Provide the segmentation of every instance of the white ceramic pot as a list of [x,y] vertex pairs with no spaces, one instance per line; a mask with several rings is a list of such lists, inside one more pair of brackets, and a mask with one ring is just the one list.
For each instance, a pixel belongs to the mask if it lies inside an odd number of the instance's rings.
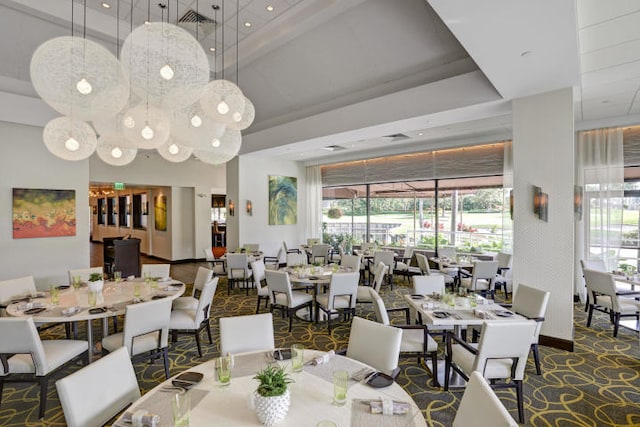
[[103,283],[103,279],[98,281],[89,281],[88,284],[88,288],[90,292],[102,292],[104,281]]
[[257,416],[260,422],[267,427],[273,426],[281,422],[285,417],[288,411],[290,404],[290,393],[288,389],[282,396],[264,397],[255,392],[254,393],[254,404]]

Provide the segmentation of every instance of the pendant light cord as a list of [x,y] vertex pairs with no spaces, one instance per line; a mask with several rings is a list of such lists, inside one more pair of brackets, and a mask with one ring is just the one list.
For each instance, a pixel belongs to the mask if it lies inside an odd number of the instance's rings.
[[224,37],[225,33],[224,29],[225,25],[225,0],[222,0],[222,50],[221,55],[222,53],[221,62],[222,67],[221,69],[222,79],[224,79],[225,75],[225,60],[224,62],[225,54],[225,42]]
[[240,5],[239,0],[236,0],[236,85],[239,86],[239,3]]
[[217,79],[217,72],[218,74],[217,67],[218,48],[217,41],[217,37],[218,15],[218,11],[220,7],[217,5],[212,5],[212,7],[214,11],[214,19],[216,27],[214,31],[214,80]]

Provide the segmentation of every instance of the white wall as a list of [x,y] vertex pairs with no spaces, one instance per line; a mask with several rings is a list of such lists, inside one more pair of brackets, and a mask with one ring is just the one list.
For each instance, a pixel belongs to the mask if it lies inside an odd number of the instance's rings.
[[[202,257],[204,256],[201,250],[197,255],[194,251],[195,231],[195,225],[193,219],[195,214],[193,201],[195,200],[194,191],[193,187],[173,187],[171,190],[171,200],[172,202],[169,208],[171,220],[171,242],[173,259],[188,259]],[[209,195],[208,200],[211,200]]]
[[[574,137],[572,89],[568,88],[544,94],[520,99],[513,101],[513,158],[514,180],[514,234],[513,285],[523,283],[552,292],[542,331],[543,335],[571,341],[573,336],[574,215],[573,208],[574,172]],[[548,193],[548,222],[541,221],[533,214],[533,186],[541,187],[543,192]]]
[[[229,185],[227,194],[234,202],[236,206],[235,216],[228,219],[227,224],[227,249],[232,250],[245,243],[259,243],[262,251],[269,256],[275,256],[282,245],[283,240],[287,241],[288,246],[294,247],[306,241],[305,230],[306,230],[304,213],[307,208],[307,199],[304,193],[305,183],[305,167],[299,162],[286,161],[275,159],[259,159],[248,156],[239,156],[227,164],[227,171],[237,177],[237,188],[232,182],[232,175],[227,178]],[[296,225],[268,225],[268,181],[269,175],[278,175],[296,177],[298,192],[298,219]],[[251,200],[253,207],[253,216],[249,215],[246,211],[247,200]]]
[[[4,151],[0,159],[0,280],[29,275],[34,275],[38,287],[44,288],[53,283],[66,283],[68,269],[89,267],[89,203],[88,198],[89,164],[87,160],[75,162],[61,160],[49,153],[42,140],[42,128],[8,123],[0,121],[0,140]],[[12,188],[59,189],[72,189],[76,191],[76,235],[67,237],[19,239],[12,239]]]
[[[203,257],[203,249],[211,246],[211,194],[226,194],[226,165],[216,166],[209,165],[194,159],[179,163],[172,163],[165,160],[155,153],[148,154],[139,154],[131,164],[120,167],[109,166],[93,155],[90,161],[90,181],[95,182],[122,182],[133,185],[192,188],[191,200],[187,201],[184,197],[180,197],[183,205],[193,210],[194,243],[191,251],[196,259]],[[148,253],[171,260],[184,259],[174,255],[165,256],[172,251],[170,242],[167,251],[157,252],[153,246],[153,242],[150,242]],[[154,225],[152,214],[153,200],[153,194],[149,201],[150,212],[148,227],[153,229]],[[171,204],[168,209],[173,209]],[[173,227],[170,222],[168,227]],[[184,214],[181,219],[185,220]]]

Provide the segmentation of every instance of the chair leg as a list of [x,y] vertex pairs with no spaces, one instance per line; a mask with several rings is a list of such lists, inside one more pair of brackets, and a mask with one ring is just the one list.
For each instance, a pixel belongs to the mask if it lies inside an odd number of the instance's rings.
[[212,335],[210,326],[210,322],[209,319],[204,320],[206,321],[207,334],[208,336],[210,345],[212,345]]
[[519,422],[524,425],[524,415],[523,398],[522,393],[523,395],[523,384],[522,380],[514,380],[516,387],[516,393],[518,410]]
[[613,337],[617,337],[618,329],[619,329],[620,313],[613,313],[613,322],[614,324]]
[[46,407],[48,380],[46,376],[45,377],[41,377],[39,381],[40,383],[40,398],[39,417],[40,419],[44,418]]
[[168,379],[170,378],[169,367],[169,363],[168,348],[165,347],[163,350],[164,367],[166,379]]
[[589,327],[591,326],[592,317],[593,313],[593,305],[590,305],[589,308],[587,322],[586,326]]
[[292,322],[294,314],[291,308],[288,309],[289,323],[289,330],[287,331],[291,332],[292,330]]
[[261,298],[259,295],[257,298],[257,301],[256,314],[260,313],[259,312],[261,300]]
[[328,310],[327,313],[327,320],[328,330],[328,334],[331,335],[331,326],[332,310]]
[[533,353],[536,370],[537,375],[541,375],[540,359],[539,358],[538,344],[536,343],[537,344],[532,344],[531,349]]
[[438,371],[437,362],[437,352],[433,351],[431,355],[432,366],[431,370],[433,379],[432,384],[435,387],[440,387],[440,385],[438,380],[437,369]]
[[200,339],[200,335],[198,331],[196,331],[194,335],[195,337],[196,342],[199,356],[201,359],[202,355],[201,344]]

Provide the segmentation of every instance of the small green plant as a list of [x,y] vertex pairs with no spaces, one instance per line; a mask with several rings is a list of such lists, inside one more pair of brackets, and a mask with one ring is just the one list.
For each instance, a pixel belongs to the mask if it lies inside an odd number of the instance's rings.
[[268,365],[256,374],[253,379],[257,379],[260,383],[257,389],[258,394],[264,397],[268,397],[281,396],[287,391],[288,385],[293,382],[286,370],[285,367],[277,365]]
[[102,274],[98,273],[91,273],[88,280],[91,282],[93,282],[98,281],[103,279],[103,278]]

